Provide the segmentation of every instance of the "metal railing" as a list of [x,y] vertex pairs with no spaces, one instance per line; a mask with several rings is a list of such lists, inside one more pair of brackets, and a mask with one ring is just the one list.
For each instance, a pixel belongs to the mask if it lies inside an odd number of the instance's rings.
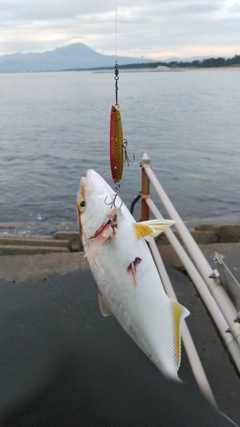
[[[150,159],[146,153],[143,156],[141,164],[142,170],[142,190],[141,221],[148,220],[150,210],[156,218],[162,218],[162,215],[150,197],[150,181],[155,189],[168,214],[169,218],[176,221],[175,226],[188,252],[186,252],[171,229],[165,230],[165,235],[174,249],[201,297],[218,330],[221,335],[228,350],[232,357],[238,371],[240,373],[240,323],[235,320],[239,317],[237,310],[219,281],[217,271],[212,269],[195,241],[160,184],[150,166]],[[182,339],[193,373],[201,391],[207,397],[210,402],[216,406],[215,400],[194,344],[187,326],[186,322],[184,321],[182,332]],[[176,296],[157,247],[155,241],[150,242],[150,248],[164,285],[166,292],[170,298],[176,299]]]

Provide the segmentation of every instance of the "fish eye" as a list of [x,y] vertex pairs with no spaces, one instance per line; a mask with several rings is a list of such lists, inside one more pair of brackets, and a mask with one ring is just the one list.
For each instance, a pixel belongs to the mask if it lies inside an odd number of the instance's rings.
[[85,207],[86,203],[84,198],[82,197],[77,204],[78,210],[81,214],[85,209]]

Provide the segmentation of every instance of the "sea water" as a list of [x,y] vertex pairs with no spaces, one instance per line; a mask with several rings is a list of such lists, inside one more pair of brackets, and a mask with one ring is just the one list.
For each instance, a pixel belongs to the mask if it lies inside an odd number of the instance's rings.
[[[196,70],[168,72],[120,72],[119,84],[119,101],[122,118],[124,136],[128,142],[128,156],[135,155],[135,161],[125,166],[121,186],[121,196],[128,206],[141,189],[141,170],[139,166],[143,153],[148,152],[154,172],[177,210],[189,228],[201,223],[239,223],[240,199],[240,167],[239,163],[240,149],[240,99],[239,95],[240,79],[240,70],[219,69],[215,70]],[[76,212],[76,197],[80,179],[90,167],[94,169],[112,184],[109,162],[109,122],[111,105],[115,103],[115,84],[113,72],[60,72],[53,73],[0,74],[0,223],[19,223],[15,233],[32,234],[52,234],[58,229],[77,229]],[[0,233],[7,233],[6,229],[0,227]],[[157,201],[156,194],[152,190],[153,200]],[[159,209],[166,214],[159,201]],[[140,215],[137,207],[136,216]]]

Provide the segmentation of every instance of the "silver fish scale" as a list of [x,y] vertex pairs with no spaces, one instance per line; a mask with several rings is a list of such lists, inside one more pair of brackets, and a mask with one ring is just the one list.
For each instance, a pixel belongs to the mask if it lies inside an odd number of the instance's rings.
[[[131,294],[124,285],[124,281],[121,281],[122,274],[118,274],[118,288],[111,285],[116,282],[116,271],[118,264],[116,258],[114,263],[110,262],[106,265],[105,261],[106,259],[106,252],[109,252],[109,259],[113,258],[113,252],[111,248],[110,242],[104,242],[104,255],[101,246],[96,253],[88,255],[87,258],[91,271],[93,275],[99,292],[106,301],[109,308],[123,328],[127,333],[141,349],[160,370],[164,374],[166,374],[159,360],[154,355],[149,346],[143,338],[144,334],[139,326],[136,326],[134,317],[131,315],[130,304],[129,307],[124,306],[121,300],[128,301],[132,300],[127,296]],[[83,238],[83,245],[86,250],[90,245],[89,240]],[[98,267],[98,263],[105,266],[106,277],[103,273],[103,270]],[[119,288],[121,288],[121,298],[119,292]],[[114,270],[110,267],[114,265]]]

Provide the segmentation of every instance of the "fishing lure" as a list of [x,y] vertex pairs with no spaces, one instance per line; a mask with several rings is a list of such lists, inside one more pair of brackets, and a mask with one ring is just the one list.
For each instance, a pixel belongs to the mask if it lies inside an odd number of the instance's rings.
[[119,108],[116,106],[112,106],[110,116],[110,163],[112,176],[114,183],[118,183],[122,178],[124,158],[124,143],[122,127],[121,114]]
[[[115,69],[115,91],[116,101],[115,105],[112,105],[110,115],[110,164],[112,176],[113,180],[116,185],[116,193],[113,200],[109,204],[105,199],[105,203],[113,207],[116,207],[116,199],[120,190],[120,180],[122,179],[123,167],[124,162],[127,162],[128,166],[130,161],[127,154],[127,140],[123,138],[123,133],[122,126],[121,115],[118,102],[118,85],[119,75],[118,64],[116,60]],[[134,154],[133,159],[134,161]]]

